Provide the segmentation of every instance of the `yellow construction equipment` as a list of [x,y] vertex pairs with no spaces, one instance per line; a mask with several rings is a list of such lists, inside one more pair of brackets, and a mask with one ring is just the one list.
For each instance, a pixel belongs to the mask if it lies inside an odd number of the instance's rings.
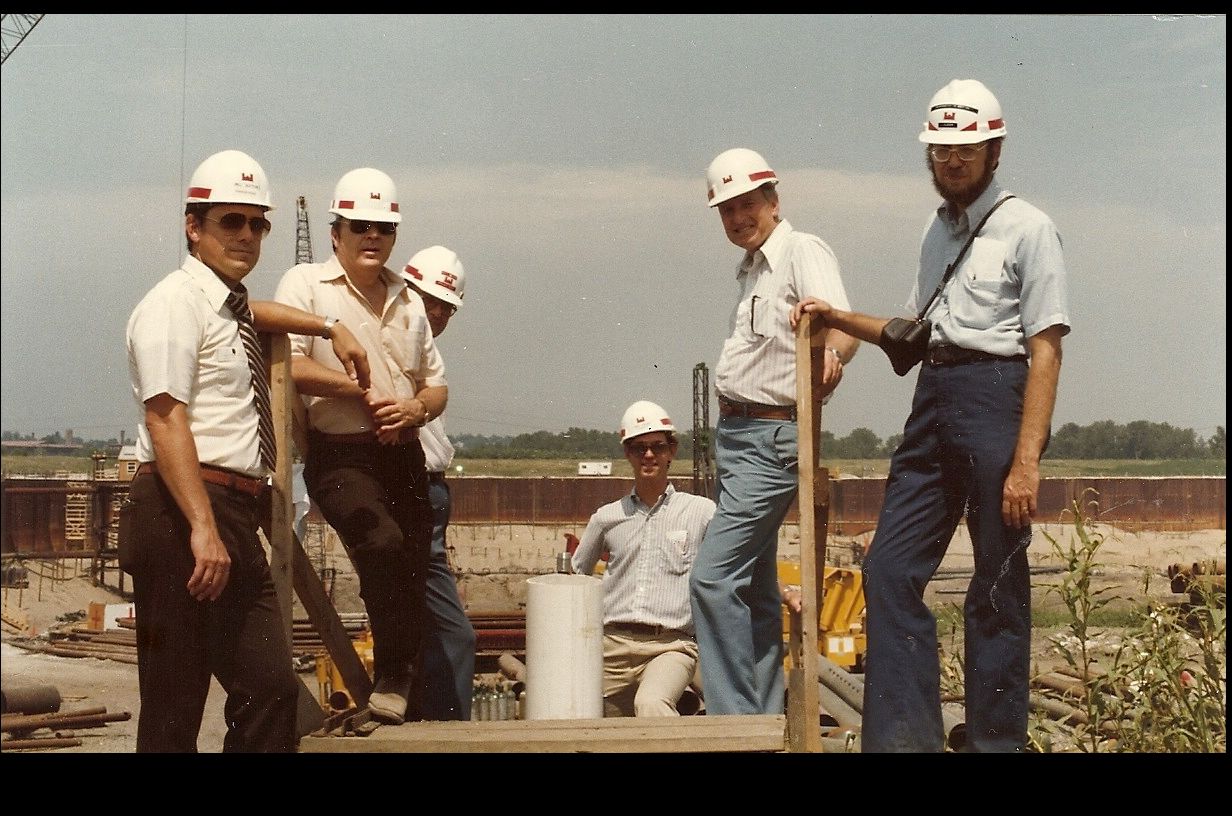
[[[826,566],[821,590],[822,601],[819,619],[818,649],[821,654],[850,671],[862,671],[866,645],[864,621],[865,603],[861,570],[855,568]],[[780,585],[796,586],[800,584],[800,566],[798,562],[779,560],[777,564]],[[783,617],[783,637],[787,641],[791,611],[784,606]]]

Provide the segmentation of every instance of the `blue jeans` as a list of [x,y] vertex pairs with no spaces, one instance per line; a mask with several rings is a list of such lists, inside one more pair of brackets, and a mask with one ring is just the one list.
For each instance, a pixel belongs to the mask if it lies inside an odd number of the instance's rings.
[[429,483],[429,497],[433,513],[433,528],[425,594],[426,614],[418,674],[413,694],[413,703],[418,702],[419,716],[426,720],[470,720],[474,675],[476,635],[461,602],[455,577],[449,563],[446,547],[446,532],[450,516],[450,489],[445,479],[433,477]]
[[778,586],[777,545],[779,528],[798,490],[798,436],[795,422],[723,416],[716,429],[717,509],[700,547],[690,578],[691,599],[707,714],[781,714],[784,710],[784,683],[781,597]]
[[952,366],[922,367],[903,439],[893,457],[883,507],[863,571],[867,608],[867,645],[861,750],[868,752],[940,752],[946,748],[940,701],[940,672],[936,619],[923,600],[924,590],[943,558],[964,512],[974,549],[975,570],[964,603],[967,751],[1014,752],[1026,747],[1030,648],[1030,580],[1027,556],[1032,527],[1006,527],[1001,518],[1002,493],[1019,432],[1027,370],[1026,362],[988,361]]

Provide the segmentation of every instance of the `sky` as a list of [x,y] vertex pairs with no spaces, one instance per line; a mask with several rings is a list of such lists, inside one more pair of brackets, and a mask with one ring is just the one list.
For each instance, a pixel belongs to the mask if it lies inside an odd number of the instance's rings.
[[[41,435],[71,430],[80,438],[133,437],[140,415],[128,382],[124,331],[135,303],[184,258],[183,195],[195,165],[217,150],[241,149],[263,164],[277,205],[259,264],[245,280],[255,298],[269,298],[296,256],[296,198],[306,197],[315,260],[329,258],[328,205],[337,179],[355,167],[379,167],[395,180],[404,217],[389,265],[399,269],[417,250],[436,243],[456,250],[468,273],[465,303],[439,341],[451,387],[446,422],[450,434],[506,435],[578,427],[616,430],[623,410],[638,398],[659,402],[682,430],[693,428],[694,368],[704,363],[711,383],[737,293],[735,273],[743,252],[728,241],[705,197],[705,168],[721,151],[742,146],[762,153],[778,175],[782,215],[795,229],[819,235],[835,252],[853,309],[884,316],[904,315],[925,222],[938,204],[917,138],[931,95],[954,78],[979,79],[1000,99],[1008,132],[997,180],[1054,219],[1066,250],[1071,316],[1053,424],[1148,421],[1192,429],[1205,439],[1226,423],[1226,16],[1215,15],[48,15],[10,55],[0,71],[0,361],[2,430]],[[822,414],[822,428],[840,437],[864,427],[884,438],[902,432],[915,377],[897,378],[879,348],[865,344]]]

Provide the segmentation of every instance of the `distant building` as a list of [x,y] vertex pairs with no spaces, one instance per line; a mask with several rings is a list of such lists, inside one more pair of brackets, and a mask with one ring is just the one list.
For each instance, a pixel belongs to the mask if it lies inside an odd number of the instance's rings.
[[609,461],[594,461],[590,462],[578,462],[577,475],[582,476],[595,475],[606,476],[611,475],[612,469],[612,463]]
[[137,460],[137,448],[136,444],[127,444],[122,447],[117,458],[117,477],[120,482],[128,482],[132,480],[135,474],[139,464]]

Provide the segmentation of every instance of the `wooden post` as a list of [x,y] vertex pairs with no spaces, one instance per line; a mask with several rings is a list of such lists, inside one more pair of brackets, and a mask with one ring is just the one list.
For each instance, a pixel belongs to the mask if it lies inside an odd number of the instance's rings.
[[294,518],[292,452],[297,449],[303,454],[307,453],[306,412],[295,388],[290,368],[290,344],[286,334],[262,334],[271,380],[271,399],[277,449],[270,504],[262,525],[271,546],[271,571],[285,619],[288,643],[292,642],[293,592],[297,595],[321,638],[352,699],[360,706],[365,706],[373,686],[371,678],[294,530]]
[[268,346],[266,357],[269,361],[271,405],[276,443],[275,464],[270,495],[270,524],[265,528],[271,549],[270,568],[278,596],[288,642],[291,643],[293,614],[292,541],[294,518],[294,505],[292,491],[292,448],[289,430],[292,415],[291,402],[298,401],[291,378],[289,337],[285,334],[278,333],[261,335]]
[[819,467],[819,453],[821,406],[813,398],[812,352],[818,346],[824,354],[824,329],[816,339],[812,337],[812,315],[805,314],[797,327],[796,346],[798,448],[800,560],[802,611],[790,617],[789,652],[791,663],[788,678],[787,745],[791,752],[820,752],[822,748],[820,721],[819,633],[825,559],[825,545],[829,503],[829,478],[827,469]]

